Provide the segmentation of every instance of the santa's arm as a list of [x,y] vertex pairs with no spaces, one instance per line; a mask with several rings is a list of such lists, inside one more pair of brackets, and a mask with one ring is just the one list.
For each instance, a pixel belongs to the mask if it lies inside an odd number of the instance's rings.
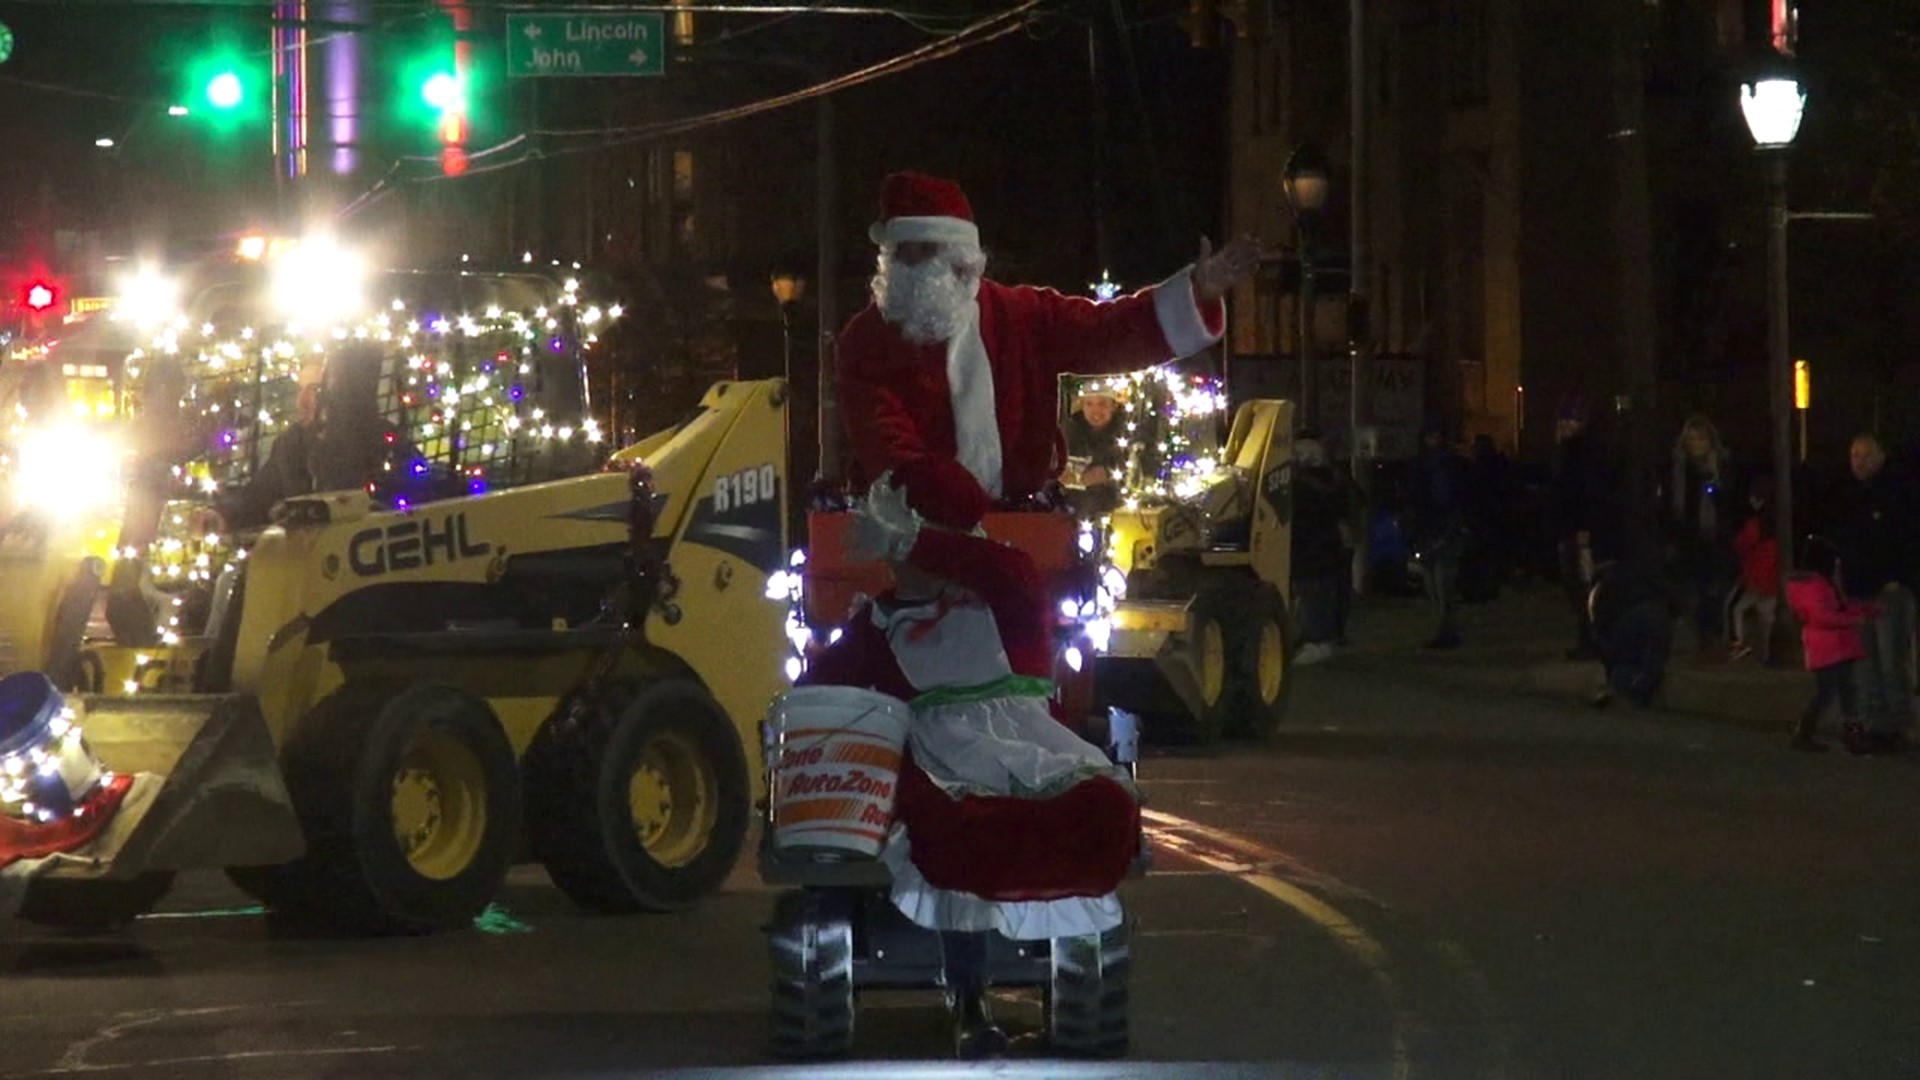
[[921,425],[912,416],[884,369],[884,349],[866,346],[864,337],[849,334],[843,339],[837,383],[841,416],[856,463],[872,478],[906,461],[927,455],[928,451],[920,432]]
[[1190,266],[1159,284],[1105,304],[1040,288],[1020,289],[1020,306],[1031,305],[1039,355],[1054,365],[1057,373],[1106,374],[1145,369],[1197,353],[1218,341],[1225,330],[1225,303],[1217,299],[1203,304],[1196,299]]

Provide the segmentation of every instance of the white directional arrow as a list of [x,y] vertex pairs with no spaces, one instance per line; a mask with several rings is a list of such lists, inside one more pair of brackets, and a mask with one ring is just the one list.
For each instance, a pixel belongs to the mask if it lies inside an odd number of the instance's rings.
[[524,26],[523,33],[531,40],[537,40],[542,34],[542,28],[536,23],[529,23]]
[[648,59],[648,54],[643,50],[637,49],[626,58],[636,67],[644,67]]

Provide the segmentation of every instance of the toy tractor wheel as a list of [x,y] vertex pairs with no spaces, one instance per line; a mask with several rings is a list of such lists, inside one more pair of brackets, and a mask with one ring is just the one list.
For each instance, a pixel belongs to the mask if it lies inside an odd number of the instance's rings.
[[681,910],[720,888],[742,849],[751,814],[749,777],[744,753],[728,715],[704,689],[687,679],[667,679],[637,689],[621,688],[600,701],[573,703],[543,729],[528,752],[526,772],[533,849],[558,888],[583,907],[607,914]]
[[1045,1018],[1051,1045],[1059,1053],[1085,1057],[1112,1058],[1124,1055],[1129,1045],[1130,969],[1130,927],[1126,922],[1102,934],[1057,938],[1051,944],[1051,972],[1043,993]]
[[1191,704],[1193,733],[1196,741],[1207,744],[1233,728],[1242,707],[1241,679],[1236,654],[1243,634],[1244,602],[1223,589],[1208,589],[1195,596],[1191,609],[1187,659],[1195,685],[1195,699]]
[[1228,733],[1262,739],[1271,734],[1283,720],[1291,687],[1291,650],[1290,617],[1285,603],[1276,589],[1263,584],[1253,597],[1245,623],[1238,661],[1244,688],[1242,708],[1234,717]]
[[416,686],[395,694],[347,687],[325,700],[308,717],[287,755],[286,780],[308,837],[308,854],[268,875],[280,906],[296,914],[376,932],[425,933],[468,927],[496,895],[513,859],[521,828],[520,780],[512,747],[485,702],[448,687]]
[[856,999],[853,978],[853,948],[852,903],[846,895],[814,890],[794,890],[779,895],[767,933],[772,973],[772,1049],[782,1059],[808,1059],[845,1055],[852,1047]]
[[150,911],[172,886],[175,876],[172,871],[150,871],[128,880],[35,879],[29,883],[17,915],[21,919],[46,926],[79,931],[104,931],[123,925]]

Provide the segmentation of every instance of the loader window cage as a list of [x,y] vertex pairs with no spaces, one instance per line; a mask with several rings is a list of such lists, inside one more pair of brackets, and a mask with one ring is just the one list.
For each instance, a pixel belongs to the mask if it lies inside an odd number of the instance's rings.
[[[575,279],[589,295],[611,296],[611,290],[582,272],[502,273],[391,271],[381,276],[369,295],[385,298],[388,339],[356,331],[316,343],[279,340],[283,325],[249,321],[261,315],[244,283],[227,283],[202,293],[202,304],[217,309],[196,338],[197,353],[179,346],[190,373],[184,411],[199,451],[183,466],[200,488],[246,483],[256,475],[299,416],[302,386],[348,349],[377,349],[381,369],[372,381],[373,409],[406,452],[385,464],[385,476],[370,477],[370,493],[389,505],[480,493],[591,472],[605,457],[606,445],[598,439],[585,364],[600,312],[585,300],[563,303],[564,279]],[[509,325],[506,316],[525,312],[526,321]]]

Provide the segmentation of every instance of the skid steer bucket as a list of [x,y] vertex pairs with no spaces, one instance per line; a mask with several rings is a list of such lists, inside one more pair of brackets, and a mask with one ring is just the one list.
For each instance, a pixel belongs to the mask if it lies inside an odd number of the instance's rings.
[[1192,651],[1185,646],[1189,628],[1188,601],[1125,601],[1115,611],[1109,649],[1095,659],[1097,707],[1115,706],[1150,716],[1199,716],[1204,708],[1201,687],[1202,673],[1197,670]]
[[86,696],[77,711],[89,745],[107,769],[139,778],[133,793],[95,840],[48,872],[48,877],[130,879],[151,871],[266,865],[289,861],[304,852],[304,839],[279,769],[277,753],[256,698],[245,694],[223,695],[153,695],[124,698]]

